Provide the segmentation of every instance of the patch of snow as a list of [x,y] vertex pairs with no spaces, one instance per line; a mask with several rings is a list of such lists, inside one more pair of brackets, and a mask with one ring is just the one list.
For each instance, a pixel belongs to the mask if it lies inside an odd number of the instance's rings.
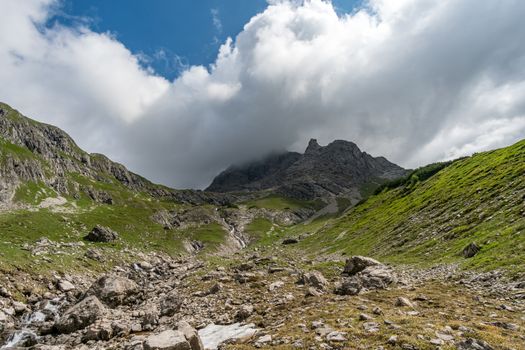
[[203,343],[205,349],[212,350],[217,349],[220,344],[228,340],[233,339],[238,339],[247,338],[252,336],[256,334],[258,330],[254,324],[241,325],[240,323],[236,323],[229,325],[222,325],[210,324],[204,328],[198,331],[198,333]]

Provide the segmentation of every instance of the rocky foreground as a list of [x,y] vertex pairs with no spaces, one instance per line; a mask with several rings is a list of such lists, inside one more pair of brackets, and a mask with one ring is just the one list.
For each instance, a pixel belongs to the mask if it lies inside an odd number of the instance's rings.
[[127,266],[117,267],[102,275],[93,277],[61,275],[33,277],[15,271],[3,276],[0,298],[0,330],[2,334],[1,348],[64,349],[211,349],[222,348],[241,349],[274,347],[289,349],[456,349],[462,350],[525,349],[525,282],[505,279],[497,273],[463,273],[448,265],[424,271],[392,268],[368,257],[351,257],[344,265],[332,262],[311,261],[295,256],[278,258],[260,253],[252,255],[243,251],[229,259],[211,258],[204,260],[193,258],[175,260],[163,255],[142,256],[138,262]]

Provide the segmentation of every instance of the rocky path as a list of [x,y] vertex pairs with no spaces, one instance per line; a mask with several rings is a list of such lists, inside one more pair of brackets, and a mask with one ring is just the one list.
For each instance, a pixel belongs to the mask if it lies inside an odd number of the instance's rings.
[[504,281],[496,274],[462,275],[449,266],[422,271],[388,267],[370,258],[357,257],[348,260],[343,269],[337,264],[316,266],[314,262],[291,254],[279,257],[263,254],[252,255],[242,252],[227,259],[211,261],[194,259],[174,260],[164,255],[154,255],[130,265],[116,268],[105,274],[91,278],[84,276],[57,276],[40,281],[43,285],[20,294],[15,285],[0,290],[0,325],[2,349],[26,347],[51,350],[68,349],[209,349],[222,348],[243,349],[273,347],[287,349],[457,349],[463,350],[523,349],[525,324],[525,283],[518,281]]

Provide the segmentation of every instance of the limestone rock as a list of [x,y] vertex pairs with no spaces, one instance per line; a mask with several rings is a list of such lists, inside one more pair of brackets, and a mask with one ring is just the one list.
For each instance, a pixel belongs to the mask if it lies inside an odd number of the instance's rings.
[[182,332],[174,330],[167,330],[161,333],[149,336],[143,343],[144,350],[193,350]]
[[55,327],[56,330],[61,333],[71,333],[78,330],[83,329],[102,317],[105,311],[105,309],[101,302],[98,300],[96,296],[90,296],[67,310],[61,318],[56,322]]
[[188,341],[192,350],[204,350],[204,346],[199,336],[197,331],[188,323],[184,321],[180,321],[177,325],[178,327],[178,331],[182,333],[187,341]]
[[312,272],[303,273],[300,278],[298,282],[298,283],[303,284],[307,286],[311,286],[317,289],[323,290],[328,286],[328,282],[324,276],[318,271],[310,271]]
[[471,338],[469,338],[457,344],[457,349],[460,350],[494,350],[494,348],[484,341]]
[[345,265],[343,273],[351,276],[356,274],[362,271],[369,266],[382,265],[379,261],[368,257],[360,256],[354,256],[348,259],[347,258]]
[[87,292],[88,295],[94,295],[110,307],[115,307],[128,302],[130,297],[138,292],[138,285],[133,281],[127,278],[118,276],[108,275],[104,275],[95,282],[92,285]]

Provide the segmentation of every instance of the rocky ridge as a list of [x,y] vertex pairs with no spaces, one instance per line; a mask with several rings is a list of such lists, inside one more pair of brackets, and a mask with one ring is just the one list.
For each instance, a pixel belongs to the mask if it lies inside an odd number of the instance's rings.
[[309,143],[304,154],[292,152],[271,155],[259,161],[237,166],[231,166],[215,178],[206,191],[224,192],[251,191],[265,191],[299,199],[307,200],[340,196],[348,198],[355,202],[365,197],[367,189],[376,187],[383,182],[405,176],[407,171],[382,157],[374,157],[362,151],[352,142],[337,140],[324,147],[320,146],[314,138]]
[[166,187],[154,184],[140,176],[127,170],[123,165],[114,162],[100,154],[89,154],[79,148],[70,136],[57,127],[37,122],[26,117],[5,104],[0,103],[0,143],[2,144],[0,158],[0,202],[9,204],[19,185],[29,182],[45,184],[63,196],[78,197],[82,194],[87,195],[96,202],[105,203],[112,203],[111,194],[94,186],[87,185],[80,181],[76,180],[74,176],[78,176],[104,184],[117,184],[135,192],[145,192],[156,198],[171,198],[179,202],[195,204],[202,204],[206,203],[223,204],[230,201],[229,196],[217,195],[191,190],[173,190]]

